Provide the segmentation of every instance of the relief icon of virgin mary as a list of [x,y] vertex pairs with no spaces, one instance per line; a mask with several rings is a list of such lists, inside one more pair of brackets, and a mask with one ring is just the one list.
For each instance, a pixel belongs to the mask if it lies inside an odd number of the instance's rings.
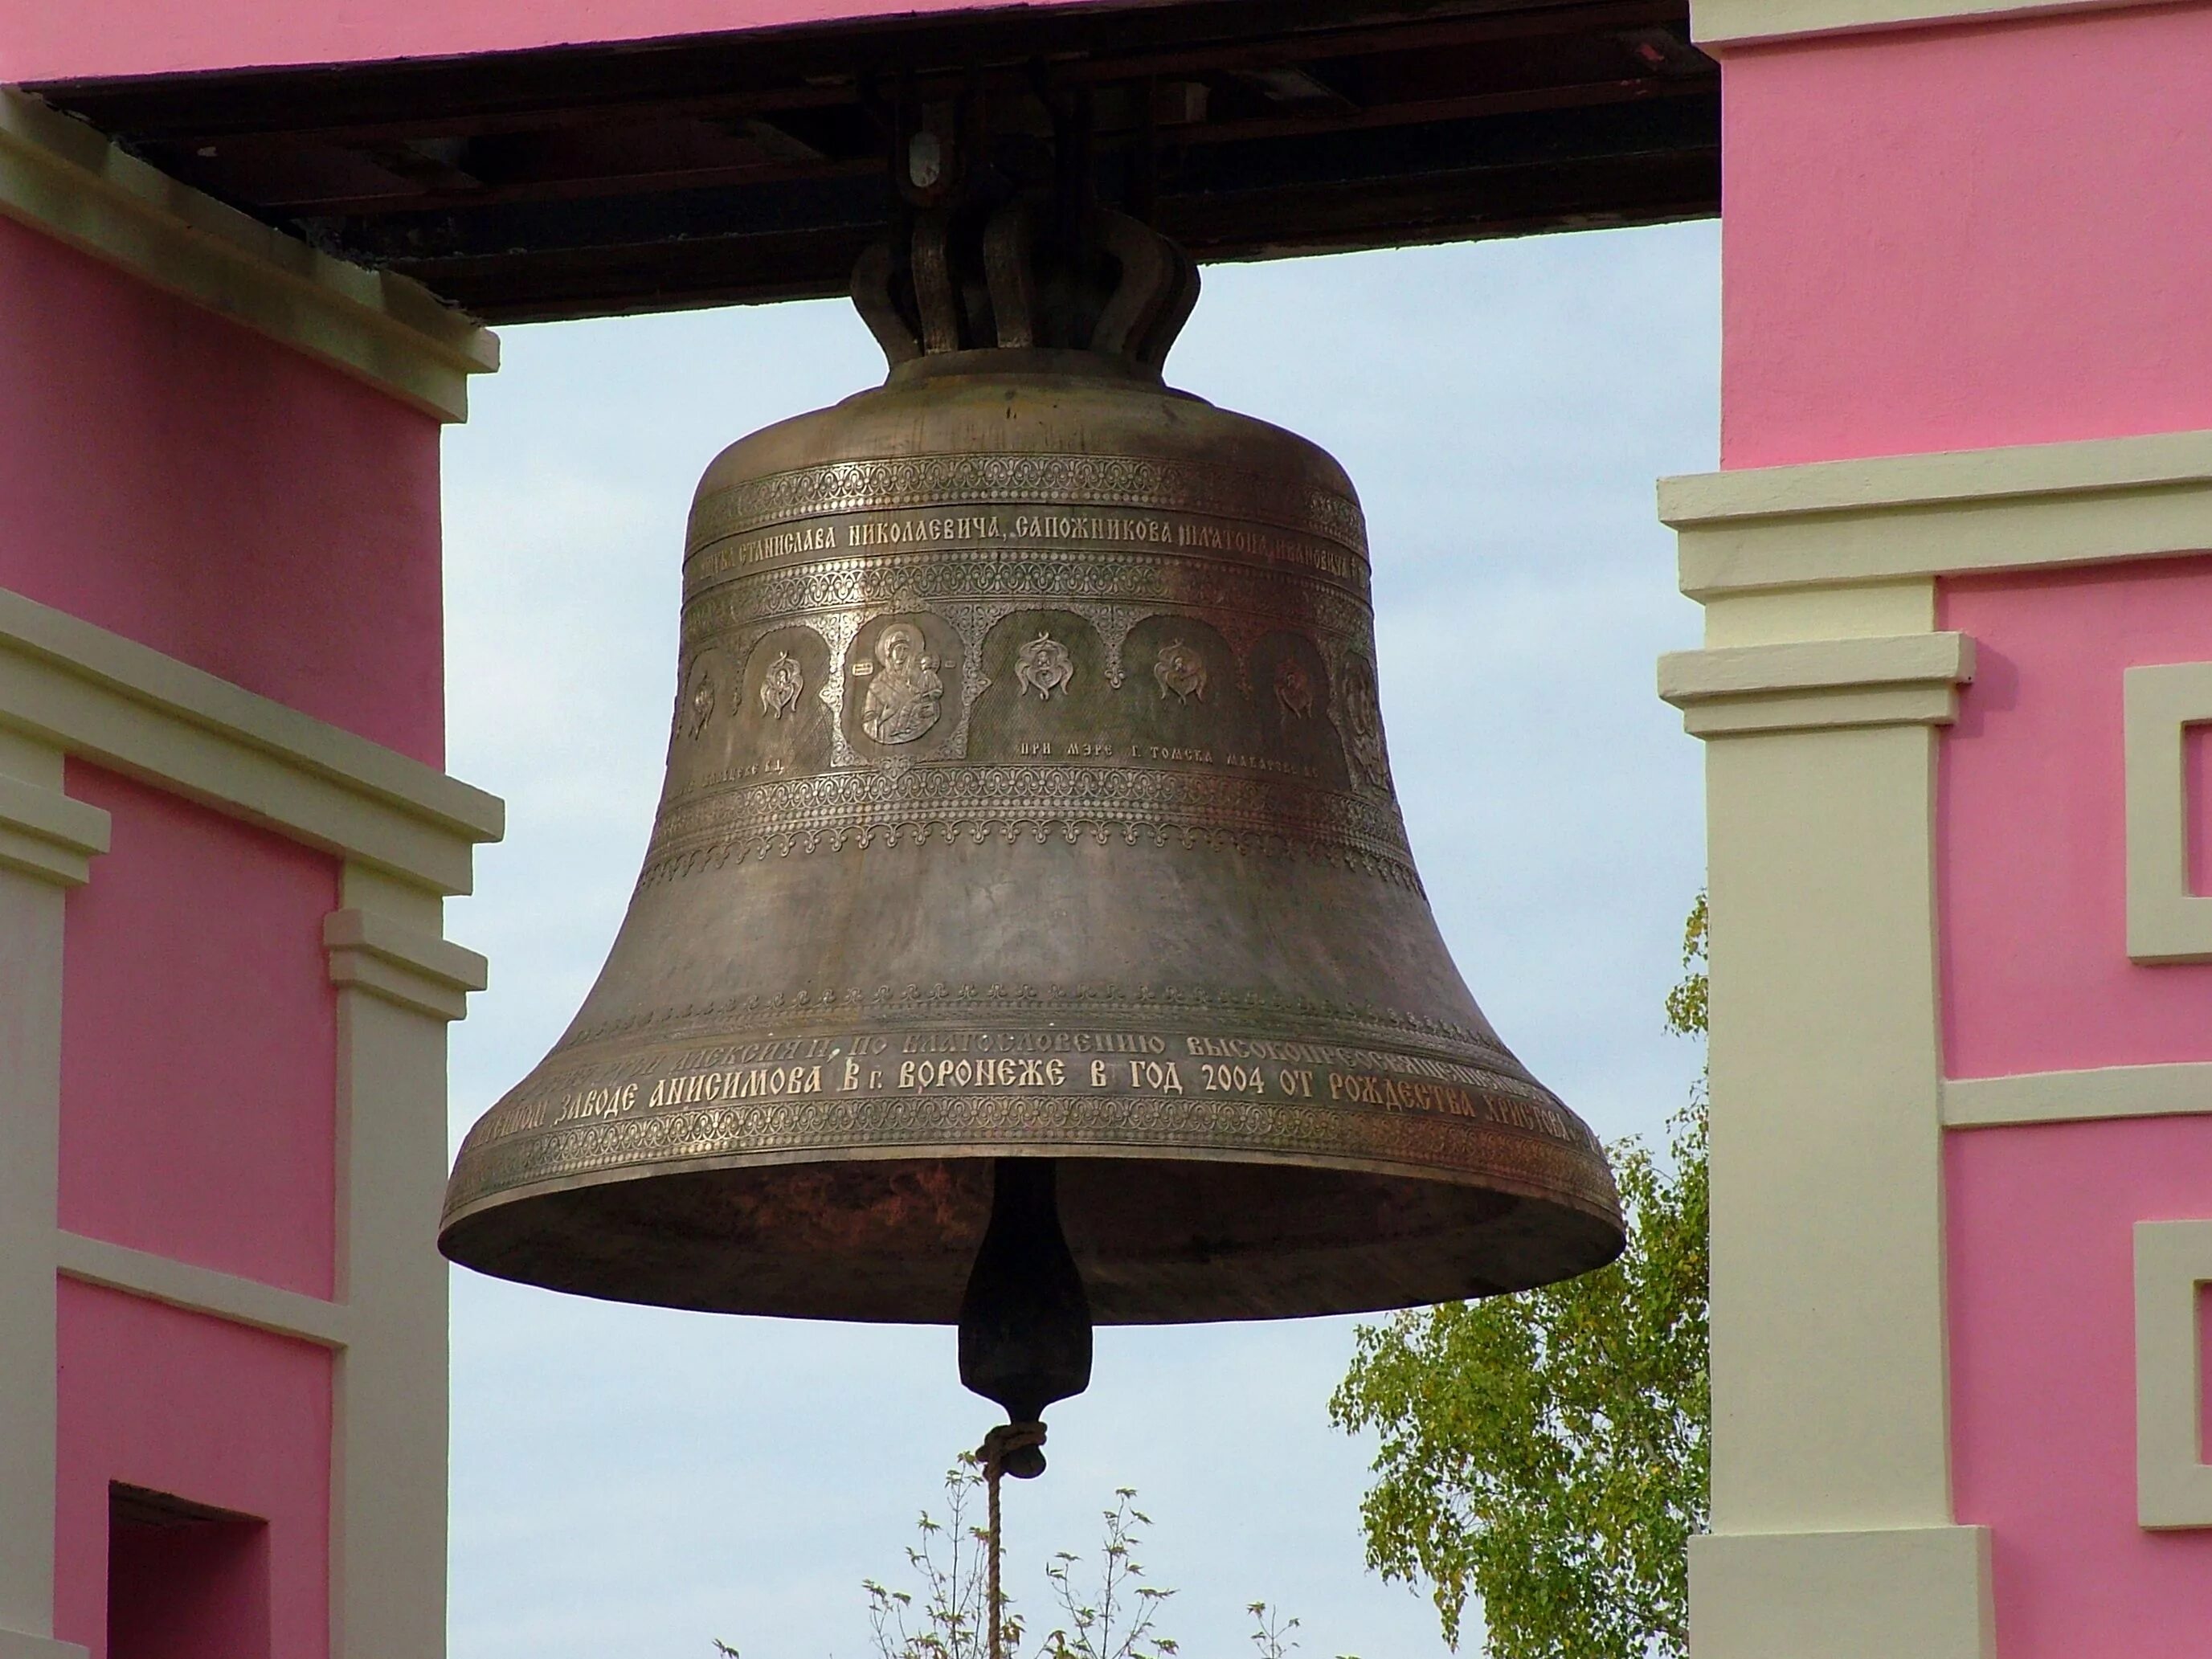
[[873,741],[888,745],[910,742],[926,734],[938,722],[944,687],[933,659],[926,653],[921,631],[909,623],[896,623],[884,628],[877,641],[860,723],[863,730]]

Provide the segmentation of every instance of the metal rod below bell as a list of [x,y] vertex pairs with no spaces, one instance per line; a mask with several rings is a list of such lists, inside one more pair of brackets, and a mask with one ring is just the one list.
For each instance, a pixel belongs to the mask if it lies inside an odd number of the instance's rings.
[[[1088,1297],[1061,1226],[1057,1206],[1055,1162],[1048,1158],[1003,1158],[994,1161],[992,1212],[967,1283],[957,1322],[959,1372],[963,1387],[1002,1406],[1013,1426],[1038,1425],[1048,1406],[1085,1391],[1090,1382],[1094,1342]],[[1042,1472],[1046,1461],[1037,1445],[1010,1447],[1004,1461],[1006,1474],[1030,1480]]]

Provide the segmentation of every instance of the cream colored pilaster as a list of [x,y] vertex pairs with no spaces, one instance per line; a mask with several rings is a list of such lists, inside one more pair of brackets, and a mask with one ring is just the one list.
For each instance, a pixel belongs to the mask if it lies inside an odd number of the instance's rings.
[[1692,1645],[1702,1659],[1989,1659],[1986,1539],[1951,1523],[1941,1162],[1942,1097],[1934,906],[1936,726],[1954,717],[1958,684],[1972,676],[1972,641],[1934,630],[1933,581],[1923,580],[1709,599],[1708,648],[1662,659],[1661,690],[1706,742],[1711,936],[1713,1533],[1692,1547]]
[[435,1245],[447,1154],[447,1024],[465,1014],[465,993],[486,984],[484,959],[444,940],[441,898],[432,890],[350,862],[344,868],[341,908],[327,920],[325,933],[337,998],[343,1275],[338,1297],[347,1304],[349,1344],[340,1355],[334,1474],[333,1659],[434,1659],[444,1651],[447,1491],[447,1271]]
[[84,1649],[52,1640],[57,1408],[56,1341],[57,1206],[64,896],[88,878],[89,860],[107,846],[107,815],[64,795],[62,753],[0,727],[0,1659],[83,1659]]
[[[1662,481],[1660,516],[1679,532],[1681,589],[1706,605],[1708,649],[1664,659],[1661,688],[1707,747],[1712,927],[1714,1531],[1692,1548],[1692,1649],[1697,1659],[1986,1659],[1991,1650],[1987,1534],[1953,1524],[1948,1479],[1940,1124],[2045,1121],[2200,1109],[2197,1068],[2170,1066],[1942,1083],[1933,895],[1936,734],[1974,667],[1971,640],[1936,631],[1935,580],[1961,573],[2087,567],[2199,552],[2212,543],[2212,431],[1739,470]],[[2196,719],[2197,687],[2188,666],[2139,675],[2130,713],[2130,949],[2144,959],[2191,958],[2204,949],[2178,874],[2179,727]],[[2081,5],[2013,0],[1697,0],[1698,27],[1713,40]]]

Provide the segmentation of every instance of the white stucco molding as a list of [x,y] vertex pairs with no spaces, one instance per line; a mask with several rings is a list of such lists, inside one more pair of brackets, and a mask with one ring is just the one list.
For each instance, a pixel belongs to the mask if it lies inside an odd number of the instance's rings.
[[107,850],[110,838],[110,816],[102,810],[73,799],[57,788],[47,787],[0,772],[0,865],[68,887],[81,886],[89,879],[91,858]]
[[[66,891],[52,871],[21,860],[0,865],[0,1659],[81,1659],[82,1652],[50,1641],[54,1586],[53,1526],[57,1463],[57,1376],[55,1236],[58,1208],[63,948]],[[65,762],[59,752],[0,729],[0,774],[59,798]]]
[[1855,1531],[1696,1536],[1690,1542],[1692,1650],[1698,1659],[1990,1659],[1996,1654],[1989,1528],[1971,1525]]
[[2198,1286],[2212,1281],[2212,1220],[2140,1221],[2134,1228],[2138,1518],[2143,1528],[2160,1529],[2212,1527],[2212,1468],[2204,1462],[2201,1430],[2203,1411]]
[[2122,9],[2142,9],[2184,0],[1692,0],[1692,36],[1701,46],[1732,46],[1802,37],[2015,19]]
[[484,957],[445,940],[440,934],[415,927],[374,911],[345,908],[325,918],[323,939],[329,951],[331,979],[336,986],[354,988],[441,1020],[454,1021],[466,1017],[466,993],[486,988],[489,968]]
[[2132,666],[2124,672],[2127,949],[2132,961],[2148,963],[2212,961],[2212,898],[2192,891],[2189,866],[2191,808],[2186,733],[2191,726],[2212,723],[2212,662]]
[[338,368],[444,422],[465,419],[467,377],[498,368],[496,336],[404,276],[370,270],[325,254],[166,175],[113,144],[97,131],[20,92],[0,88],[0,213]]
[[57,1233],[58,1267],[64,1277],[331,1348],[347,1346],[346,1309],[337,1303],[65,1231]]
[[1706,649],[1665,659],[1661,688],[1705,743],[1711,943],[1712,1535],[1692,1545],[1692,1651],[1698,1659],[1865,1659],[1897,1654],[1988,1659],[1986,1540],[1955,1522],[1950,1486],[1935,864],[1936,730],[1972,668],[1972,641],[1937,631],[1934,580],[1920,577],[1719,594],[1706,599]]
[[389,749],[248,691],[130,640],[14,593],[0,591],[0,725],[244,819],[268,825],[303,843],[394,872],[438,894],[470,891],[473,848],[503,834],[503,806],[497,799]]
[[1659,696],[1682,710],[1686,731],[1707,738],[1748,732],[1948,723],[1956,718],[1958,686],[1972,680],[1974,655],[1972,638],[1952,631],[1725,647],[1664,654],[1659,663]]
[[1893,579],[2154,557],[2212,550],[2212,432],[2203,431],[1729,471],[1662,479],[1659,516],[1679,532],[1681,590],[1699,599],[1751,591],[1874,582]]
[[354,1340],[337,1364],[332,1498],[333,1659],[375,1659],[398,1654],[434,1659],[444,1652],[447,1516],[447,1267],[434,1247],[447,1164],[447,1025],[462,1014],[465,991],[484,984],[483,959],[442,941],[441,903],[434,893],[351,862],[341,875],[341,908],[325,924],[337,994],[341,1288]]
[[1947,1127],[1965,1127],[2212,1113],[2212,1062],[2130,1066],[1947,1080],[1942,1086],[1942,1115]]
[[89,1659],[88,1650],[81,1645],[62,1642],[51,1638],[0,1628],[0,1659]]

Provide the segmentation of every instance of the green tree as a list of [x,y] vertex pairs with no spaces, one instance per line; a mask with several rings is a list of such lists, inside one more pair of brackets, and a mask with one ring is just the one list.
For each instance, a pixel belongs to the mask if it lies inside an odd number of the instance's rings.
[[[1332,1419],[1346,1431],[1376,1431],[1381,1441],[1363,1511],[1369,1565],[1393,1580],[1430,1583],[1447,1643],[1457,1649],[1468,1597],[1480,1599],[1490,1659],[1679,1659],[1687,1652],[1687,1540],[1707,1518],[1710,1415],[1705,1097],[1702,1083],[1673,1120],[1664,1160],[1632,1138],[1610,1148],[1628,1223],[1627,1249],[1616,1264],[1565,1283],[1480,1302],[1411,1310],[1359,1331],[1352,1366],[1331,1401]],[[1699,896],[1686,924],[1683,978],[1666,1000],[1668,1029],[1701,1038],[1706,1027],[1705,898]]]

